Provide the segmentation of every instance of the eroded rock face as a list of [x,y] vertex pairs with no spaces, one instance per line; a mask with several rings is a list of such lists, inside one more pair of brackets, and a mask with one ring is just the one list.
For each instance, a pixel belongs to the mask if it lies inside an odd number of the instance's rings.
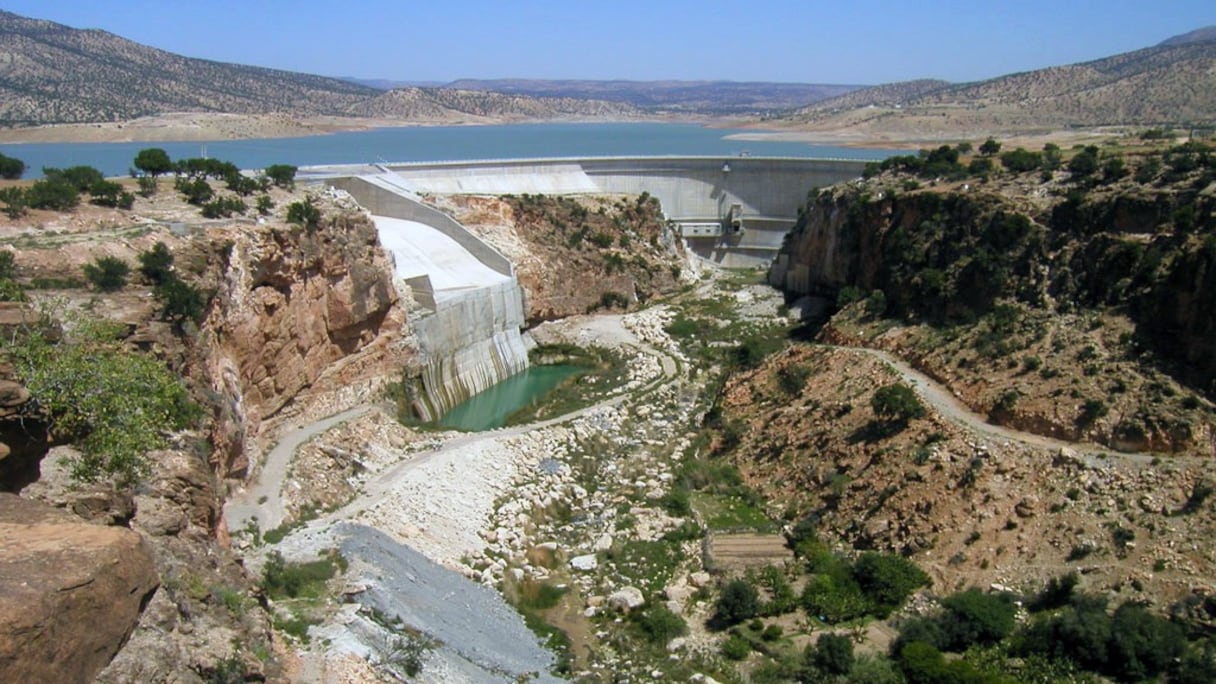
[[249,447],[257,445],[267,421],[288,413],[305,418],[312,412],[331,413],[374,396],[386,378],[395,377],[408,355],[400,341],[405,321],[391,279],[391,266],[379,245],[373,223],[355,208],[330,206],[323,209],[327,217],[317,230],[278,226],[253,231],[245,227],[213,236],[223,261],[219,263],[216,302],[204,327],[209,349],[206,363],[212,389],[224,397],[227,408],[214,430],[217,452],[224,460],[216,465],[220,476],[239,476],[247,472]]
[[49,448],[48,418],[32,399],[30,393],[18,380],[12,365],[0,362],[0,492],[18,492],[25,486],[37,480],[39,476],[39,464]]
[[0,492],[0,581],[0,682],[82,682],[91,680],[111,659],[127,639],[158,584],[151,549],[140,535],[125,528],[93,525],[48,505]]

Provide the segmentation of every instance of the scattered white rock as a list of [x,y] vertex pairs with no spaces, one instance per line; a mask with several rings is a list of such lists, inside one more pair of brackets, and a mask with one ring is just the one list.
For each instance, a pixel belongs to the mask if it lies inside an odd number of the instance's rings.
[[569,561],[572,568],[582,571],[592,571],[598,569],[598,557],[594,554],[587,554],[574,557]]

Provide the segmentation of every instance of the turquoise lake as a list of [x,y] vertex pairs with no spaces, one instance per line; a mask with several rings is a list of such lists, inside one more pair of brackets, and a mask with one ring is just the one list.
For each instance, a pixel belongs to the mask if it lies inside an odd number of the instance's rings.
[[725,136],[749,131],[709,128],[691,124],[631,123],[545,124],[480,126],[406,127],[293,138],[232,140],[205,142],[65,143],[0,144],[0,152],[26,162],[27,178],[39,177],[41,168],[90,165],[110,176],[127,175],[137,151],[150,147],[164,148],[173,159],[206,156],[230,161],[242,168],[262,168],[275,162],[300,166],[327,164],[557,157],[585,157],[645,155],[672,155],[828,157],[858,159],[882,159],[899,151],[819,146],[795,142],[727,140]]
[[586,371],[586,368],[572,365],[543,365],[532,366],[517,374],[510,377],[454,407],[442,416],[438,422],[441,426],[470,431],[482,431],[504,426],[508,417],[516,411],[536,403],[565,380]]

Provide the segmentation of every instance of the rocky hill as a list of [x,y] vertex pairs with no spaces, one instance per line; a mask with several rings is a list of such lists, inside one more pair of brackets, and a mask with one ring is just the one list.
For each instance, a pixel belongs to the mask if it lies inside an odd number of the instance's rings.
[[861,88],[856,85],[720,81],[663,81],[498,79],[494,80],[462,79],[442,86],[447,89],[491,91],[531,96],[600,100],[627,104],[645,111],[654,112],[711,115],[750,115],[759,112],[782,111],[841,95]]
[[521,95],[486,91],[409,87],[392,90],[352,106],[346,113],[357,116],[402,119],[419,122],[502,121],[571,118],[606,118],[619,119],[640,117],[642,113],[631,105],[599,100],[586,100],[564,97],[537,98]]
[[1045,127],[1154,124],[1211,120],[1216,104],[1216,43],[1205,39],[1202,30],[1152,47],[1087,62],[1007,75],[974,83],[952,84],[930,81],[911,81],[866,89],[804,107],[786,119],[791,123],[827,123],[836,118],[861,115],[858,110],[878,108],[882,111],[869,113],[908,123],[945,117],[994,130]]
[[44,124],[117,121],[170,112],[219,112],[241,114],[288,113],[299,116],[314,115],[365,117],[371,116],[426,121],[505,120],[603,116],[624,117],[635,113],[629,105],[558,98],[541,99],[518,95],[467,92],[430,88],[409,88],[388,93],[349,81],[300,73],[190,58],[142,45],[104,31],[79,29],[0,11],[0,125],[23,126]]

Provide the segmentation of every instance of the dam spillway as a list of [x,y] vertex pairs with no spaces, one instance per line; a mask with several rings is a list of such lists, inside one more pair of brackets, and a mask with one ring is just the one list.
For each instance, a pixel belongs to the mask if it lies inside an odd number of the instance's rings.
[[389,176],[367,176],[332,179],[330,184],[345,190],[371,212],[382,247],[392,255],[396,284],[417,304],[411,320],[422,361],[420,372],[422,388],[410,398],[414,412],[422,419],[431,422],[456,405],[528,367],[527,347],[521,332],[525,323],[524,295],[509,261],[450,217],[416,201]]
[[651,195],[658,198],[666,217],[677,225],[690,250],[701,257],[726,267],[766,267],[771,263],[790,228],[794,225],[809,190],[857,178],[867,162],[862,160],[758,157],[689,157],[654,156],[397,163],[311,167],[300,170],[303,177],[325,181],[344,176],[391,175],[393,183],[410,192],[426,194],[472,194],[483,195],[528,194],[566,195],[597,194]]

